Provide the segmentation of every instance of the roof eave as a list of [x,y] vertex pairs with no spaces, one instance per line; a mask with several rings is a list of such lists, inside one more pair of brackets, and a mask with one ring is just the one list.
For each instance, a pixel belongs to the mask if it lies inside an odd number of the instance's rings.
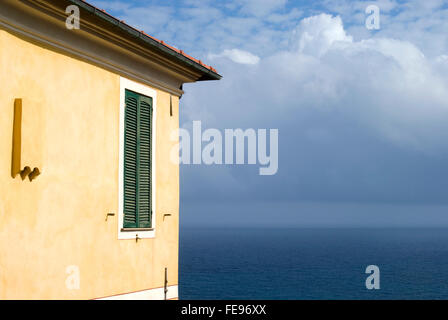
[[223,77],[211,67],[204,66],[199,60],[199,63],[189,58],[180,51],[179,52],[165,44],[156,40],[142,31],[140,31],[134,28],[105,12],[82,0],[67,0],[70,2],[86,10],[106,22],[124,31],[135,40],[140,41],[152,48],[160,51],[173,58],[173,60],[187,65],[195,70],[200,72],[201,76],[196,81],[219,80]]

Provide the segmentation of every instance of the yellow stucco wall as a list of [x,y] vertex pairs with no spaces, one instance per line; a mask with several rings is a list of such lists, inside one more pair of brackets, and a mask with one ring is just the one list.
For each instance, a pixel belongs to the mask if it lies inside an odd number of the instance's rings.
[[[157,89],[156,178],[156,239],[117,240],[118,208],[120,76],[105,70],[28,42],[0,29],[0,299],[89,299],[164,286],[164,268],[168,268],[169,285],[176,285],[178,277],[178,237],[179,171],[177,166],[168,161],[173,142],[169,139],[170,132],[178,127],[178,98],[173,96],[173,117],[169,112],[169,94]],[[34,182],[10,177],[11,166],[13,107],[15,98],[23,98],[22,143],[22,166],[38,167],[42,173]],[[78,265],[80,272],[80,290],[70,290],[66,288],[67,266]],[[108,211],[116,214],[105,221]],[[164,212],[173,215],[163,219]]]

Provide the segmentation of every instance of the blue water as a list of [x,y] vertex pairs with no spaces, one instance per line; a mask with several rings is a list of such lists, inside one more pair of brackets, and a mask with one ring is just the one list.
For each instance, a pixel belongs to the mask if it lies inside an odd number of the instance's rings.
[[[180,299],[448,299],[448,229],[223,229],[192,229],[182,228],[180,238]],[[380,269],[380,290],[367,290],[365,286],[366,275],[365,268],[369,265],[377,265]]]

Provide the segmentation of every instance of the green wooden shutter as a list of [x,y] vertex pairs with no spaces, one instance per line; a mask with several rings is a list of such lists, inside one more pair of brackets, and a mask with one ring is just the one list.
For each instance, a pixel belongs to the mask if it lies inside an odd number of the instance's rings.
[[124,228],[150,228],[152,215],[151,183],[152,137],[152,98],[140,95],[126,89],[125,101],[126,100],[125,114],[124,173]]
[[126,94],[125,98],[126,102],[125,106],[124,153],[124,184],[123,188],[124,192],[124,219],[123,228],[137,228],[137,222],[136,218],[137,214],[137,208],[136,204],[137,198],[137,128],[138,102],[138,95],[126,90]]
[[151,226],[151,165],[152,155],[151,144],[152,102],[150,97],[140,96],[139,106],[140,110],[140,117],[139,122],[140,126],[139,155],[139,177],[138,200],[138,225],[142,228],[147,228]]

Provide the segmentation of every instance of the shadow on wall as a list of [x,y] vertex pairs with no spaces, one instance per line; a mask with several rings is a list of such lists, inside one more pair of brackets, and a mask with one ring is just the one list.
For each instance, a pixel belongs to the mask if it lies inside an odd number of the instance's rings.
[[15,99],[14,104],[13,134],[12,149],[12,154],[11,175],[13,180],[19,173],[23,181],[28,175],[30,182],[32,181],[40,175],[40,170],[36,167],[32,170],[28,165],[21,169],[21,153],[22,131],[22,99]]

